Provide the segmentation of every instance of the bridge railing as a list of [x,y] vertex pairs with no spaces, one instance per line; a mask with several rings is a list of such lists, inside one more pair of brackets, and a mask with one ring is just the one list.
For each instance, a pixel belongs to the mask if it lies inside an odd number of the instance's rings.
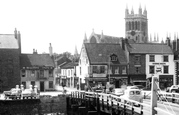
[[[109,110],[113,108],[114,107],[119,108],[117,109],[121,108],[125,110],[127,109],[133,112],[138,113],[142,115],[144,112],[150,114],[152,109],[151,110],[151,106],[149,104],[141,103],[137,101],[131,100],[127,98],[122,98],[118,96],[111,94],[100,93],[92,92],[78,91],[74,91],[76,92],[72,92],[71,96],[72,95],[73,98],[74,96],[74,98],[83,100],[94,98],[99,98],[101,106],[101,107],[104,111],[104,107],[107,107],[107,110]],[[165,114],[166,115],[173,115],[173,114],[168,112],[168,111],[163,110],[157,107],[154,108],[154,109],[159,112],[161,112]],[[135,106],[138,105],[139,107]],[[148,109],[143,109],[146,108]],[[164,93],[163,95],[165,95]],[[91,100],[87,100],[89,101]]]
[[179,93],[172,93],[164,92],[160,92],[159,95],[161,97],[162,101],[166,101],[179,104]]

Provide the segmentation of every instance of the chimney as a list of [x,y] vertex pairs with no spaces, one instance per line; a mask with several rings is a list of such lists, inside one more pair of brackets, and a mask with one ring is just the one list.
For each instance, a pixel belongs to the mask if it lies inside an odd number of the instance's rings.
[[168,36],[167,38],[166,42],[167,40],[167,45],[170,46],[171,46],[170,42],[170,38]]
[[125,41],[122,37],[122,49],[125,50]]
[[14,36],[17,40],[17,31],[15,27],[14,34]]
[[53,54],[53,50],[50,42],[49,46],[50,44],[49,49],[49,53],[51,57]]
[[18,31],[17,38],[19,48],[20,54],[21,52],[21,36],[20,31]]
[[37,50],[33,49],[33,54],[37,54]]

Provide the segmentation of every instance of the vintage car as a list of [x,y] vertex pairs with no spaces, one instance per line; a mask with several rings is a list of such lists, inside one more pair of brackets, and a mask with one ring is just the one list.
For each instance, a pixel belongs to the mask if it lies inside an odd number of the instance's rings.
[[12,99],[16,98],[20,98],[21,94],[21,90],[18,88],[13,88],[9,91],[4,91],[3,93],[6,99],[7,98]]
[[179,85],[172,85],[172,86],[167,88],[167,92],[174,93],[179,93]]
[[[140,89],[128,89],[124,91],[124,95],[120,96],[122,98],[126,100],[133,100],[138,102],[143,103],[143,98],[142,93]],[[133,103],[136,105],[139,105],[135,103]]]

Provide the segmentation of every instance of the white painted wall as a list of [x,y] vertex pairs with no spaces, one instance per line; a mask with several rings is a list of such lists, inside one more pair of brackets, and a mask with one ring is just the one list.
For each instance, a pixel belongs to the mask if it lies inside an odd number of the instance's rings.
[[[173,75],[174,76],[173,80],[174,84],[173,82],[174,85],[176,83],[175,74],[175,66],[174,59],[174,55],[168,55],[169,57],[168,58],[168,62],[163,62],[163,55],[161,54],[156,54],[158,55],[154,54],[146,54],[146,77],[148,78],[152,76],[152,75],[156,76],[163,75]],[[150,74],[149,71],[149,66],[151,65],[155,65],[155,73],[154,74]],[[163,65],[168,65],[169,66],[169,70],[168,74],[164,74],[163,71]],[[149,59],[149,55],[155,55],[155,62],[149,62],[150,60]],[[162,73],[157,73],[156,70],[157,67],[161,67],[162,71]],[[155,63],[165,63],[163,64],[153,64]]]

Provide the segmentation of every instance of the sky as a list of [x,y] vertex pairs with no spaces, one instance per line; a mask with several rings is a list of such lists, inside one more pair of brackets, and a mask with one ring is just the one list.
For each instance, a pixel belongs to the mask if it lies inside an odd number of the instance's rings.
[[35,48],[39,54],[44,53],[49,53],[49,43],[51,43],[53,48],[53,53],[62,53],[67,51],[74,54],[76,45],[79,54],[80,52],[83,41],[86,32],[87,38],[91,35],[93,28],[95,33],[100,34],[103,30],[103,34],[112,36],[121,37],[125,37],[125,13],[126,5],[130,12],[133,6],[134,13],[138,13],[138,9],[141,4],[142,9],[146,7],[148,15],[148,32],[149,36],[153,36],[158,34],[160,40],[166,39],[167,34],[173,38],[174,33],[178,33],[179,21],[179,6],[178,8],[179,0],[0,0],[0,34],[13,34],[16,27],[21,34],[21,39],[22,53],[32,53]]

